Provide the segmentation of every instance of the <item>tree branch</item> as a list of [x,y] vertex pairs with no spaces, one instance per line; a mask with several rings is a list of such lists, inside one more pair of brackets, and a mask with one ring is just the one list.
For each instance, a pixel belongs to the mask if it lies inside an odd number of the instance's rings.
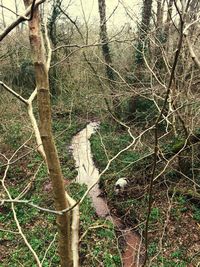
[[44,2],[46,1],[44,0],[39,0],[35,2],[35,0],[34,0],[32,4],[27,8],[24,14],[24,15],[19,16],[15,21],[14,21],[5,29],[4,30],[0,35],[0,41],[2,41],[15,27],[19,24],[24,21],[30,20],[32,16],[31,14],[31,17],[29,18],[27,17],[28,15],[33,13],[33,10],[38,6]]
[[17,93],[4,83],[5,82],[0,81],[0,85],[3,87],[18,99],[24,103],[24,104],[28,105],[28,101],[21,96]]
[[1,84],[4,88],[18,99],[24,103],[27,107],[27,111],[33,128],[35,135],[37,146],[38,144],[37,149],[40,154],[45,162],[46,162],[46,157],[42,143],[41,137],[36,119],[35,118],[33,111],[32,103],[37,94],[37,88],[35,89],[31,95],[28,100],[24,99],[22,96],[17,93],[12,89],[1,81],[0,82],[0,86]]

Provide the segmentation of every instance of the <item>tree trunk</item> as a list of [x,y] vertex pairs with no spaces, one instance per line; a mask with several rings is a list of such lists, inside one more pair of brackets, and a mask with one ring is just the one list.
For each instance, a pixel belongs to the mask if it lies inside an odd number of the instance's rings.
[[[54,0],[52,4],[53,6],[51,15],[48,21],[48,24],[49,36],[52,43],[53,49],[55,49],[57,45],[58,41],[57,40],[57,20],[61,12],[59,8],[59,7],[61,4],[60,0]],[[50,81],[51,92],[53,96],[59,96],[61,93],[60,87],[57,82],[59,78],[59,71],[57,66],[54,66],[51,70],[51,75],[52,79]],[[53,66],[57,61],[58,63],[58,52],[59,51],[55,50],[52,56],[52,62]]]
[[143,3],[142,18],[140,32],[140,37],[143,41],[145,39],[150,28],[150,23],[152,11],[152,0],[144,0]]
[[165,38],[163,28],[163,13],[164,9],[163,5],[163,0],[157,0],[157,4],[156,21],[156,35],[155,42],[156,44],[154,52],[155,57],[156,61],[155,63],[156,69],[156,75],[159,77],[161,77],[161,69],[163,69],[164,65],[162,50],[162,45],[165,41]]
[[168,52],[169,49],[169,40],[168,42],[170,31],[170,23],[172,15],[173,4],[173,0],[169,0],[168,5],[168,10],[166,24],[164,31],[165,31],[165,43],[166,43],[165,47]]
[[[45,152],[50,176],[52,183],[56,210],[62,210],[68,208],[69,204],[67,200],[65,195],[65,191],[61,169],[59,160],[54,142],[52,131],[51,118],[51,109],[49,87],[49,82],[48,71],[45,56],[43,41],[40,29],[40,20],[39,9],[35,7],[34,11],[32,21],[29,21],[29,35],[33,60],[34,64],[36,80],[36,85],[38,92],[38,101],[40,124],[40,131],[41,137]],[[58,215],[57,220],[57,224],[59,235],[59,253],[61,261],[61,267],[73,267],[71,246],[70,221],[70,214],[66,213],[62,215]],[[32,0],[24,0],[25,7],[28,7],[32,2]]]
[[144,63],[144,58],[143,54],[147,54],[146,53],[148,50],[148,44],[147,35],[150,29],[150,23],[152,11],[152,0],[143,0],[142,18],[140,26],[139,31],[138,41],[136,54],[135,58],[136,66],[136,75],[137,75],[139,80],[141,80],[146,77],[145,76],[143,73],[144,67],[143,69]]
[[157,32],[160,32],[161,28],[162,30],[163,24],[163,4],[162,2],[164,1],[160,0],[157,0],[157,9],[156,20],[156,24]]
[[[136,86],[143,86],[143,81],[147,78],[145,74],[144,61],[144,54],[147,54],[148,48],[148,42],[147,38],[146,38],[150,28],[150,24],[152,9],[152,0],[143,0],[142,18],[141,21],[140,27],[138,31],[138,35],[137,48],[135,51],[134,59],[134,63],[135,63],[133,67],[135,74],[135,76],[138,78],[134,81],[140,84]],[[134,96],[130,98],[129,103],[128,102],[129,107],[135,107],[137,99],[138,98]],[[129,111],[131,114],[131,109]]]
[[107,77],[109,80],[109,84],[111,85],[111,89],[113,89],[114,83],[113,85],[114,77],[114,72],[112,68],[112,61],[109,47],[108,40],[107,30],[106,19],[106,7],[105,0],[98,0],[99,11],[100,19],[100,34],[101,42],[103,43],[102,47],[102,51],[103,55],[106,65],[106,73]]

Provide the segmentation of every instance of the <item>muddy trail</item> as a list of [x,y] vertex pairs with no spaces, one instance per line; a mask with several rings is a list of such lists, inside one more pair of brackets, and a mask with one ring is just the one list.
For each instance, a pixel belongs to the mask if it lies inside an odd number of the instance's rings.
[[[111,214],[105,198],[102,197],[101,191],[97,183],[92,189],[89,194],[92,200],[93,205],[96,211],[96,213],[99,217],[103,217],[111,221],[115,226],[116,231],[122,236],[125,241],[125,245],[124,250],[122,254],[122,262],[124,267],[140,267],[139,251],[141,240],[138,234],[134,232],[129,228],[126,228],[121,219]],[[91,122],[81,131],[74,136],[72,140],[72,153],[75,160],[78,173],[76,180],[81,184],[85,184],[89,187],[97,180],[99,176],[99,170],[95,167],[92,156],[90,142],[89,140],[91,136],[97,129],[99,125],[97,122]]]

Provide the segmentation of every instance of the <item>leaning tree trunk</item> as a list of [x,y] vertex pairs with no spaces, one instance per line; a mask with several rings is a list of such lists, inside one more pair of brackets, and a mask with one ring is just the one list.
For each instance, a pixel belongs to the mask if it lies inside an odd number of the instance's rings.
[[[50,178],[52,182],[53,190],[54,194],[55,206],[57,211],[65,209],[69,207],[69,204],[66,198],[65,191],[61,169],[59,160],[54,142],[52,131],[51,118],[51,109],[49,87],[49,83],[48,70],[46,62],[43,41],[40,28],[40,18],[39,11],[38,7],[34,9],[32,20],[29,23],[29,34],[31,49],[34,65],[36,80],[36,85],[38,92],[38,101],[40,124],[40,132],[43,145],[47,160]],[[70,213],[65,213],[62,215],[58,215],[57,220],[57,224],[59,235],[59,253],[62,267],[73,267],[71,245],[70,222]],[[32,0],[23,0],[26,7],[32,4]]]

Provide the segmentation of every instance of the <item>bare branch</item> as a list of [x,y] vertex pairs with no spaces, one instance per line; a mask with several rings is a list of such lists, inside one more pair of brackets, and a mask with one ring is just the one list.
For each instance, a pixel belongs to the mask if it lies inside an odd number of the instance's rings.
[[[77,205],[73,208],[72,213],[72,223],[71,227],[72,231],[72,238],[71,236],[72,241],[71,248],[72,246],[73,262],[73,267],[79,267],[79,222],[80,218],[79,211],[79,205]],[[73,206],[76,202],[75,200],[70,197],[68,193],[66,193],[66,197],[69,202],[70,206]]]
[[50,243],[47,249],[46,250],[42,260],[41,262],[42,266],[44,262],[48,252],[52,246],[56,239],[58,233],[57,232],[54,236],[54,237]]
[[46,1],[44,0],[38,0],[38,2],[37,0],[33,6],[31,3],[31,6],[27,8],[24,14],[20,16],[5,29],[4,30],[0,35],[0,41],[2,41],[15,27],[19,24],[24,21],[29,20],[29,18],[27,16],[33,12],[33,8],[34,9],[38,6],[44,2]]
[[0,80],[0,85],[1,85],[8,91],[18,99],[27,105],[27,111],[33,128],[35,135],[37,146],[38,144],[37,149],[40,154],[45,162],[46,162],[46,157],[42,143],[41,137],[36,119],[35,118],[33,111],[32,103],[37,94],[37,88],[35,89],[31,95],[28,100],[24,99],[22,96],[17,93],[12,89],[1,81]]
[[34,9],[36,5],[35,4],[36,0],[33,0],[32,4],[31,5],[30,18],[29,17],[28,21],[32,20],[33,16]]
[[1,81],[0,80],[0,85],[3,87],[13,95],[25,104],[28,105],[28,101],[21,96],[17,93],[4,83]]
[[10,203],[21,204],[25,204],[37,209],[42,211],[58,215],[62,215],[64,213],[61,211],[52,210],[45,208],[41,207],[35,204],[28,200],[20,200],[16,198],[14,199],[0,199],[1,205],[3,205],[5,203]]
[[199,69],[200,69],[200,61],[196,55],[193,48],[191,43],[187,35],[185,35],[185,38],[187,42],[188,46],[192,59]]

